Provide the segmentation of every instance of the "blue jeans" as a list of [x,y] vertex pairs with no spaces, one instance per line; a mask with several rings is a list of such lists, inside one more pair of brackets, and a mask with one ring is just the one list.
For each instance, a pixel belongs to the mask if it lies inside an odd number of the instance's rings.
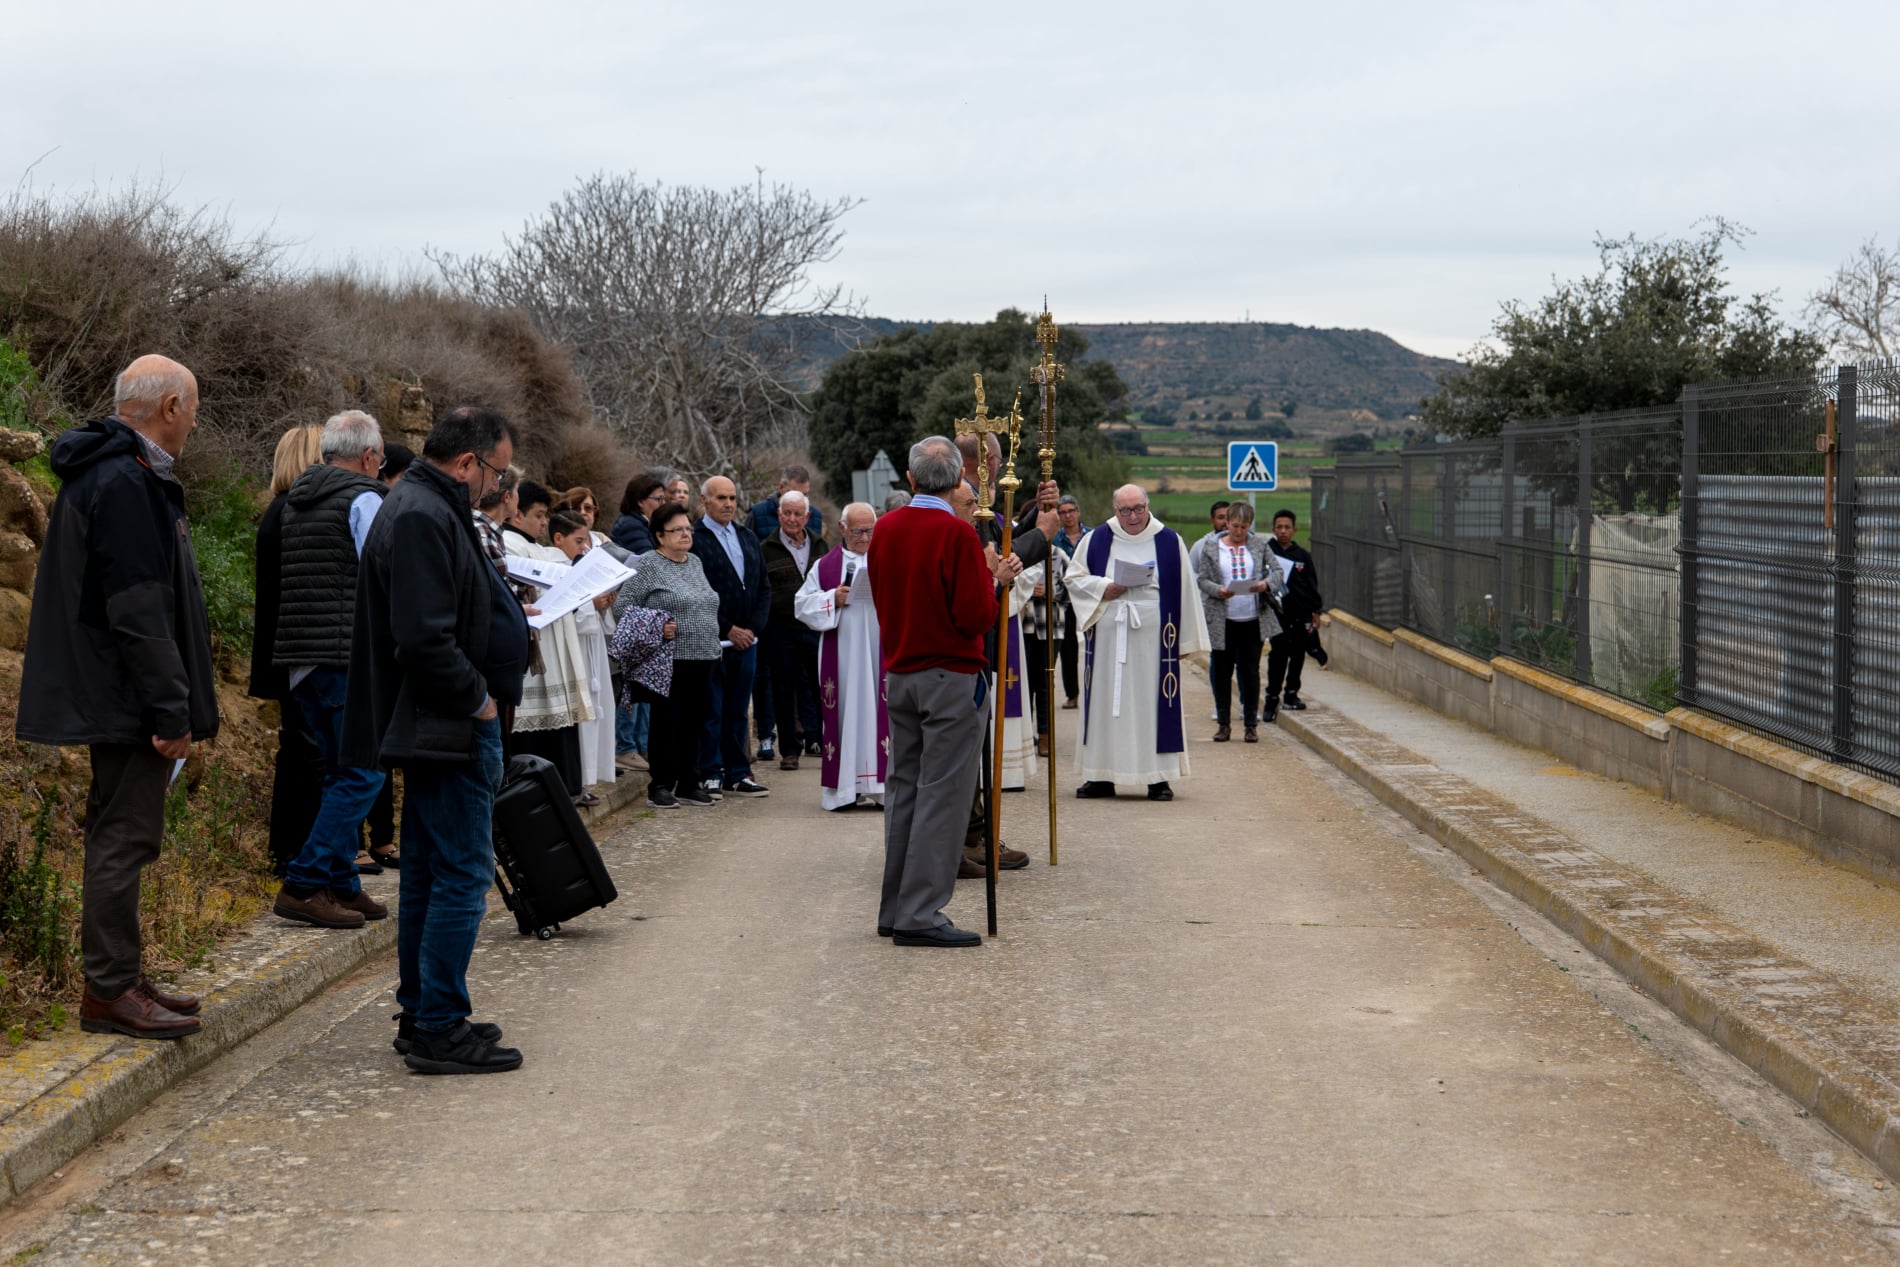
[[323,786],[320,806],[302,850],[286,870],[285,883],[294,889],[311,890],[328,887],[347,897],[361,890],[355,866],[363,821],[377,799],[387,777],[383,771],[341,766],[340,757],[347,675],[343,669],[317,668],[304,677],[291,694],[307,719],[323,762]]
[[709,708],[700,751],[700,776],[703,781],[716,779],[728,783],[750,778],[752,773],[746,731],[746,718],[751,696],[758,650],[756,645],[745,650],[727,649],[712,666]]
[[405,766],[398,928],[399,980],[396,1001],[425,1030],[447,1029],[466,1019],[471,1011],[465,977],[496,871],[492,844],[492,801],[502,782],[503,762],[499,720],[475,721],[476,757],[471,763],[419,762]]
[[650,705],[643,702],[630,706],[616,705],[616,753],[638,752],[643,754],[647,751],[650,722]]

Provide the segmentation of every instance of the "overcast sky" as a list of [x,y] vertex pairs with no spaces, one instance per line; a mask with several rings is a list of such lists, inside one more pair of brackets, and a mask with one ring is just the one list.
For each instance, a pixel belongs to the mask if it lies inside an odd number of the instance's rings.
[[1457,355],[1486,333],[1501,299],[1533,297],[1592,266],[1594,234],[1684,234],[1701,217],[1722,214],[1755,230],[1733,273],[1746,289],[1778,289],[1789,313],[1867,235],[1900,233],[1900,165],[1891,161],[1895,110],[1886,67],[1900,31],[1900,6],[1869,4],[1244,3],[1154,4],[511,3],[127,4],[3,0],[8,87],[0,99],[0,174],[58,191],[157,178],[249,229],[272,225],[310,266],[350,260],[392,270],[421,267],[423,247],[489,250],[585,172],[630,169],[661,182],[731,186],[765,174],[823,197],[856,196],[841,251],[817,276],[847,284],[875,316],[977,319],[1048,296],[1059,321],[1264,320],[1379,329],[1420,350]]

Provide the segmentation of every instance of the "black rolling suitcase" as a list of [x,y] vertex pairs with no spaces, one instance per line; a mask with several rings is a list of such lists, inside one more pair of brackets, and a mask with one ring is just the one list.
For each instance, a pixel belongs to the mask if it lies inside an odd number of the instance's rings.
[[511,758],[493,808],[493,838],[497,867],[496,883],[522,934],[550,939],[561,923],[614,900],[618,892],[554,765],[542,757],[523,754]]

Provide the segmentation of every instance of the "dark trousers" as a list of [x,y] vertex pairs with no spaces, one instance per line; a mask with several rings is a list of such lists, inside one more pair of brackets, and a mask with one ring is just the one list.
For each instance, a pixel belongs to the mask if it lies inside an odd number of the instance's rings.
[[396,828],[394,798],[395,776],[393,771],[385,781],[377,799],[372,806],[366,818],[369,845],[381,849],[393,844],[396,838]]
[[755,672],[751,691],[752,701],[753,731],[756,738],[763,743],[772,742],[775,733],[777,716],[774,682],[773,632],[768,629],[756,645]]
[[397,927],[399,979],[395,1001],[421,1028],[440,1032],[468,1018],[467,970],[496,873],[492,845],[492,807],[504,773],[499,719],[475,722],[475,759],[467,763],[417,762],[406,767]]
[[1045,639],[1025,633],[1025,667],[1038,735],[1047,735],[1050,729],[1050,711],[1048,665],[1047,660],[1048,644]]
[[576,724],[551,730],[515,731],[508,746],[509,755],[524,754],[540,756],[553,764],[570,796],[579,795],[584,789],[579,726]]
[[781,753],[799,751],[799,745],[819,742],[820,722],[817,692],[818,633],[799,623],[788,626],[773,625],[762,644],[766,654],[760,677],[769,679],[773,711],[760,725],[759,733],[762,738],[772,738],[775,731]]
[[315,822],[322,796],[324,772],[322,758],[301,706],[288,697],[280,701],[279,747],[275,756],[269,826],[269,846],[273,874],[280,880],[301,851]]
[[751,778],[752,771],[746,729],[747,715],[758,656],[757,644],[744,650],[728,649],[712,665],[709,707],[700,746],[700,779],[729,783]]
[[114,1000],[141,978],[140,883],[143,869],[158,858],[163,833],[165,797],[175,762],[158,754],[148,742],[133,745],[97,744],[91,746],[92,777],[84,826],[84,864],[81,919],[82,963],[87,984],[94,997]]
[[1295,631],[1278,634],[1269,641],[1267,700],[1276,705],[1282,696],[1282,687],[1286,696],[1296,696],[1300,689],[1302,671],[1305,659],[1305,634],[1303,618]]
[[688,790],[700,784],[699,763],[701,742],[709,710],[710,681],[716,660],[674,660],[670,694],[664,697],[646,694],[650,707],[648,755],[652,788],[676,792]]
[[1234,676],[1238,673],[1242,700],[1242,724],[1250,729],[1256,725],[1260,695],[1260,660],[1262,649],[1261,624],[1260,620],[1238,621],[1228,619],[1224,627],[1225,649],[1212,651],[1211,673],[1219,726],[1227,727],[1231,720],[1231,689]]
[[1063,636],[1058,649],[1065,700],[1077,699],[1080,695],[1078,670],[1079,652],[1075,618],[1071,609],[1065,604],[1063,610],[1065,619]]

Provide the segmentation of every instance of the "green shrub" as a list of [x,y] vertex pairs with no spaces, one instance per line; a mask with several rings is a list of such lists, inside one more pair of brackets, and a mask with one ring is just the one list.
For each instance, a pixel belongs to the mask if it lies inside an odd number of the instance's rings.
[[38,384],[38,380],[25,351],[16,347],[6,339],[0,337],[0,426],[18,429],[31,429],[31,424],[28,411],[28,395]]
[[256,527],[259,514],[256,495],[234,467],[226,472],[195,481],[188,491],[188,514],[193,545],[200,569],[216,663],[227,672],[248,661],[253,641]]
[[1667,713],[1675,708],[1678,685],[1678,671],[1675,665],[1664,665],[1641,690],[1640,697],[1644,703],[1660,712]]
[[18,841],[10,832],[0,846],[0,935],[11,960],[40,972],[55,989],[71,982],[80,957],[73,936],[78,893],[46,857],[54,835],[53,798],[41,795],[31,831],[32,845],[29,856],[22,858]]

